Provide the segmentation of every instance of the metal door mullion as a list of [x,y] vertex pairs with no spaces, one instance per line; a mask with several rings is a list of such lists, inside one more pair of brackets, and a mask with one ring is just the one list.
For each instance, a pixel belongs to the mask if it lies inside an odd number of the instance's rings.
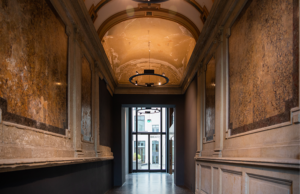
[[150,134],[148,134],[148,172],[150,172]]
[[165,109],[167,110],[166,113],[166,169],[168,173],[169,171],[169,108]]
[[[129,109],[128,111],[129,115],[128,115],[129,117],[128,118],[130,122],[128,124],[129,135],[128,138],[129,138],[128,153],[129,156],[132,156],[132,138],[133,140],[132,136],[133,138],[132,129],[132,121],[131,123],[132,119],[131,121],[132,117],[132,108],[127,108]],[[133,171],[132,163],[133,157],[129,157],[128,160],[129,158],[129,172],[132,173]],[[126,138],[126,133],[125,136]]]
[[159,108],[161,108],[160,115],[160,148],[161,146],[160,153],[160,157],[161,155],[160,160],[160,168],[161,166],[160,170],[162,171],[162,107]]
[[[138,171],[138,134],[136,134],[136,171]],[[135,123],[136,127],[135,128],[137,133],[138,131],[138,125],[137,124],[138,118],[137,111],[138,113],[137,108],[136,106],[136,122]]]

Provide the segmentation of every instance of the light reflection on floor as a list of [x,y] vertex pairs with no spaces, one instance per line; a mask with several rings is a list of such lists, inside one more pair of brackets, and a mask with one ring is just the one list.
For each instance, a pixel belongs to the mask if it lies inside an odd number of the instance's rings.
[[191,194],[194,193],[185,188],[176,186],[174,183],[174,174],[170,175],[166,173],[133,173],[126,176],[126,181],[122,187],[116,188],[108,192],[107,194]]

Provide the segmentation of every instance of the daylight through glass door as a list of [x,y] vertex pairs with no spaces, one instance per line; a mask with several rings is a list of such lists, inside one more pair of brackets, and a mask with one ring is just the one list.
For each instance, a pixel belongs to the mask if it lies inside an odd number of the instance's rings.
[[166,108],[162,107],[135,107],[131,109],[131,114],[132,132],[131,130],[132,138],[131,146],[132,152],[132,169],[134,172],[141,171],[166,171],[166,138],[166,121],[167,113]]

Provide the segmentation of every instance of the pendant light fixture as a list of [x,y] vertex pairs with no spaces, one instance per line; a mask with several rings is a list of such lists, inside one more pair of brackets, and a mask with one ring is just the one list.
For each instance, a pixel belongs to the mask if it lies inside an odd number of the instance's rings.
[[141,3],[146,3],[151,4],[156,3],[160,3],[168,1],[169,0],[133,0],[133,1]]
[[[154,87],[166,85],[169,81],[169,78],[165,76],[165,74],[164,73],[160,74],[155,74],[155,73],[154,69],[150,69],[150,62],[151,46],[151,42],[149,36],[149,29],[148,32],[148,41],[149,59],[149,69],[144,69],[144,73],[140,74],[137,70],[135,74],[129,78],[129,82],[133,84],[134,85],[144,87]],[[143,77],[143,79],[147,79],[146,75],[147,76],[149,76],[149,81],[142,84],[141,84],[136,80],[138,76],[139,77]],[[151,77],[165,78],[163,83],[160,79],[157,83],[151,82]]]

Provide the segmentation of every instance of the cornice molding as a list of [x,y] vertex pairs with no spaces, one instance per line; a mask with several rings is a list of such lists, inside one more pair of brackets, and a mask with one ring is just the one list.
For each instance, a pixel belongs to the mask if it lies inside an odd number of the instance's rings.
[[5,172],[23,170],[41,168],[51,167],[58,166],[68,165],[85,163],[98,162],[103,161],[112,160],[115,158],[112,156],[102,156],[98,157],[94,157],[76,158],[41,158],[21,159],[4,159],[0,160],[0,173]]
[[232,11],[238,0],[230,0],[226,1],[220,0],[215,0],[212,8],[210,13],[200,35],[194,50],[188,64],[183,76],[184,78],[182,85],[182,91],[184,94],[187,89],[193,78],[199,69],[200,65],[198,64],[202,62],[209,56],[207,56],[208,52],[213,49],[221,42],[222,42],[223,28],[224,25]]
[[194,0],[183,0],[185,1],[195,8],[201,15],[200,16],[201,21],[202,19],[203,24],[205,23],[209,14],[209,12],[205,5],[203,7]]
[[195,157],[194,159],[197,161],[206,162],[225,163],[233,164],[261,166],[266,167],[286,168],[291,169],[300,169],[300,160],[296,159],[275,158],[246,158],[226,157]]
[[69,17],[73,22],[75,28],[76,25],[76,30],[78,29],[81,33],[83,40],[83,44],[89,52],[93,59],[97,61],[96,65],[101,74],[106,79],[110,89],[114,91],[117,83],[110,65],[110,63],[108,60],[103,47],[94,26],[90,18],[89,14],[86,10],[86,6],[82,0],[75,0],[73,1],[65,1],[65,5],[67,12],[68,10]]
[[95,6],[93,3],[89,10],[89,14],[93,22],[95,22],[95,20],[96,20],[98,16],[97,12],[106,4],[112,0],[102,0]]
[[158,87],[154,88],[142,87],[117,87],[114,92],[114,94],[166,94],[181,95],[182,93],[181,87]]
[[[196,25],[188,18],[185,16],[179,13],[175,12],[170,12],[170,10],[160,8],[160,9],[152,7],[148,8],[147,8],[141,7],[143,8],[135,8],[131,10],[134,12],[132,16],[128,16],[128,14],[126,10],[117,13],[111,16],[103,22],[99,28],[98,28],[97,32],[99,36],[100,40],[102,40],[102,39],[108,30],[109,30],[114,26],[124,21],[125,21],[137,18],[158,18],[167,20],[175,22],[183,26],[189,31],[190,31],[194,38],[197,40],[200,34],[200,32]],[[152,15],[150,16],[147,15],[146,12],[152,12]]]

